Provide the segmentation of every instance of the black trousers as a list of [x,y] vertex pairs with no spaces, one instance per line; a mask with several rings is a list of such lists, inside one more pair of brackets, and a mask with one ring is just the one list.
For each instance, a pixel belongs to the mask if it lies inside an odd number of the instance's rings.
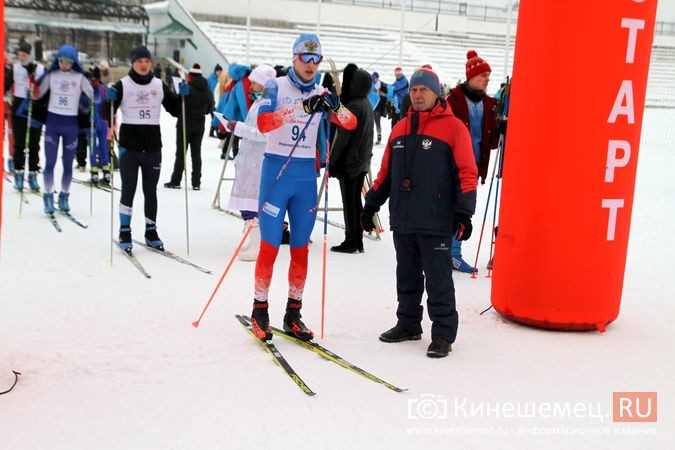
[[396,253],[397,265],[396,269],[398,306],[397,311],[398,325],[417,334],[422,332],[421,322],[423,314],[422,298],[426,287],[428,315],[432,322],[431,338],[439,337],[451,343],[456,339],[458,324],[458,314],[456,310],[454,285],[452,277],[451,252],[452,236],[439,236],[414,233],[405,234],[394,231],[393,237]]
[[[193,187],[200,186],[201,182],[201,170],[202,166],[201,147],[205,128],[203,127],[193,129],[186,127],[186,144],[188,145],[191,159],[191,184]],[[174,164],[173,172],[171,176],[171,184],[180,185],[184,169],[183,132],[181,126],[176,129],[176,156]]]
[[382,133],[381,128],[381,116],[382,116],[381,112],[379,108],[374,109],[374,120],[376,131],[377,137],[381,137]]
[[137,186],[139,169],[142,177],[142,186],[144,197],[144,210],[146,221],[148,219],[154,223],[156,219],[158,206],[156,189],[160,176],[162,155],[160,151],[147,152],[131,151],[119,147],[119,166],[122,183],[120,204],[132,209],[133,205],[133,201]]
[[[25,160],[24,149],[26,142],[26,137],[27,119],[19,117],[15,113],[12,117],[12,129],[14,137],[14,152],[13,159],[16,170],[24,170],[25,166]],[[31,128],[29,134],[29,142],[28,146],[29,152],[29,171],[36,172],[39,168],[39,153],[42,128]]]
[[399,113],[394,113],[394,114],[391,118],[391,127],[393,128],[397,122],[401,119],[401,114]]
[[361,195],[362,188],[364,183],[365,173],[362,173],[353,178],[345,176],[339,179],[343,206],[343,213],[346,231],[345,232],[345,240],[354,243],[355,245],[362,244],[362,231],[360,223],[360,217],[363,210]]
[[78,166],[82,167],[86,166],[87,155],[89,142],[88,141],[85,129],[80,129],[78,136],[78,145],[76,155],[76,159]]

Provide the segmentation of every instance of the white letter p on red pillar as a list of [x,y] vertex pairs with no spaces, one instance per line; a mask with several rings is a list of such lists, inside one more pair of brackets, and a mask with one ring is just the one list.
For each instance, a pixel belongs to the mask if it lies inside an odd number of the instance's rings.
[[[605,182],[610,183],[614,181],[614,169],[617,167],[625,167],[630,159],[631,147],[629,142],[624,140],[609,140],[608,145],[607,162],[605,174]],[[617,152],[619,149],[623,150],[623,155],[621,158],[617,158]]]

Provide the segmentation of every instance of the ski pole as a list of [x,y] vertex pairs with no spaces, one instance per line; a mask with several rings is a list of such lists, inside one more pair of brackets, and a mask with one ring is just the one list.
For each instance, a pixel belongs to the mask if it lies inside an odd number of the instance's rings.
[[198,319],[191,324],[196,328],[198,328],[202,319],[216,294],[220,287],[223,281],[245,241],[249,235],[253,226],[253,220],[248,226],[245,233],[235,250],[218,282],[213,291],[202,311]]
[[[493,216],[492,229],[492,237],[490,247],[489,261],[492,262],[494,254],[494,247],[496,239],[496,221],[497,207],[499,200],[499,194],[500,184],[502,176],[502,172],[504,156],[505,135],[501,134],[500,137],[500,144],[498,152],[499,168],[497,174],[497,178]],[[493,264],[490,264],[486,278],[491,278],[493,269]]]
[[110,139],[108,143],[109,153],[110,151],[110,183],[111,187],[110,210],[110,266],[113,267],[113,251],[114,229],[114,172],[115,168],[113,155],[114,151],[114,145],[115,141],[114,136],[115,131],[114,128],[115,124],[114,111],[114,102],[110,101]]
[[321,302],[321,339],[324,339],[325,309],[326,299],[326,285],[327,263],[327,238],[328,216],[328,190],[330,173],[329,169],[330,159],[330,153],[335,142],[338,132],[337,129],[329,148],[327,149],[325,170],[324,203],[323,237],[322,252],[322,279]]
[[478,259],[484,231],[491,194],[497,166],[500,159],[500,155],[503,144],[503,135],[501,135],[498,147],[498,153],[495,159],[492,172],[486,205],[483,218],[483,222],[481,228],[477,250],[471,278],[476,279]]
[[181,95],[182,105],[182,127],[183,149],[184,174],[185,180],[185,210],[186,232],[186,237],[187,255],[190,256],[189,235],[189,221],[188,198],[188,185],[187,162],[187,152],[186,129],[185,106],[185,97]]
[[[32,99],[32,94],[33,88],[31,85],[29,79],[28,97],[28,101],[27,122],[25,134],[24,159],[24,174],[27,174],[26,168],[29,167],[29,150],[30,138],[32,115],[32,108],[33,104]],[[22,213],[23,206],[24,200],[24,188],[22,188],[20,192],[19,220],[23,218]]]
[[[90,167],[90,171],[93,175],[95,161],[94,138],[94,98],[90,98],[90,137],[89,141]],[[90,217],[93,217],[93,178],[90,182]],[[95,91],[94,93],[92,97],[95,97]]]
[[[497,207],[499,200],[499,196],[500,178],[497,178],[494,207],[493,214],[492,229],[490,249],[489,256],[489,261],[492,261],[493,255],[494,246],[496,237],[495,234],[495,230]],[[491,278],[492,274],[492,264],[491,264],[486,275],[486,278]]]
[[[215,296],[229,270],[250,232],[253,226],[253,221],[251,221],[244,235],[235,250],[229,262],[212,293],[205,305],[198,319],[191,324],[196,328],[198,328],[202,319]],[[286,160],[279,171],[274,181],[263,199],[260,203],[258,214],[260,214],[269,196],[283,174],[289,164],[294,153],[301,139],[309,125],[310,125],[315,113],[311,113],[310,117],[300,133],[298,134],[298,138],[292,148]]]

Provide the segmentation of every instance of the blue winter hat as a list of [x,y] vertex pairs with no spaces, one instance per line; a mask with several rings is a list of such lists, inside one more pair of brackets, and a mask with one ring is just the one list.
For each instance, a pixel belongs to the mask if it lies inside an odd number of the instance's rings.
[[430,69],[426,68],[420,68],[415,71],[411,77],[409,82],[410,88],[416,85],[423,85],[427,87],[432,91],[438,96],[441,97],[441,92],[439,79],[435,72]]
[[322,56],[322,49],[319,37],[315,34],[308,33],[304,33],[299,36],[295,41],[293,47],[293,54],[302,54],[306,53],[315,54]]
[[76,48],[70,45],[65,44],[60,47],[57,51],[56,55],[56,59],[61,58],[59,57],[64,57],[68,58],[72,60],[74,64],[79,64],[78,55]]
[[[51,72],[59,69],[59,65],[58,60],[61,56],[72,60],[73,61],[71,69],[84,74],[85,73],[84,69],[80,66],[78,58],[78,53],[76,48],[67,44],[63,44],[57,51],[52,62],[48,68],[46,72]],[[38,84],[41,80],[40,78]]]
[[373,71],[375,72],[372,72],[371,77],[373,81],[377,78],[379,78],[379,73],[377,71]]

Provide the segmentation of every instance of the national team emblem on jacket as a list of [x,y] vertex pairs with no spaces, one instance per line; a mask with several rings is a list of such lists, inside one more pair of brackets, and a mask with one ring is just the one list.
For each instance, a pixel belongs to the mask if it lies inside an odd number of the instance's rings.
[[65,92],[69,91],[71,82],[67,80],[63,80],[59,82],[59,84],[58,88],[61,92]]
[[432,145],[432,141],[429,139],[424,139],[421,144],[423,149],[425,150],[429,150],[430,149]]
[[150,94],[146,91],[138,91],[137,94],[136,98],[136,102],[139,104],[145,104],[149,102],[149,96]]

